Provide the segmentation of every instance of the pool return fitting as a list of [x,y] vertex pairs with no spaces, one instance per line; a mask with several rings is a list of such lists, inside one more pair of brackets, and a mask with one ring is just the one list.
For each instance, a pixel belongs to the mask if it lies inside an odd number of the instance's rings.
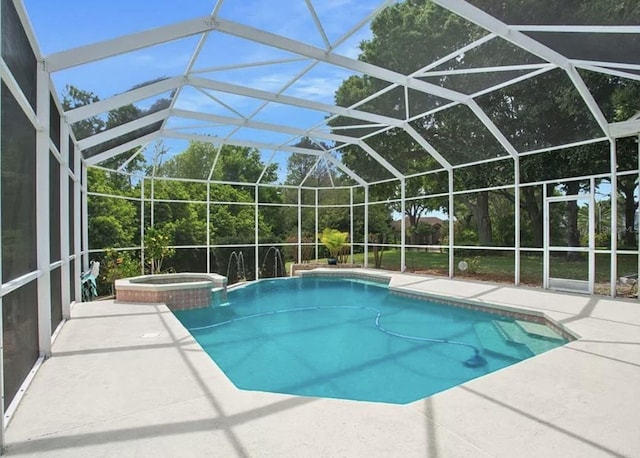
[[414,336],[396,333],[388,330],[380,324],[381,312],[377,309],[371,307],[361,306],[316,306],[312,307],[304,307],[278,310],[276,311],[269,311],[235,318],[218,323],[198,327],[188,328],[189,331],[200,331],[217,327],[243,320],[284,313],[328,309],[341,309],[364,310],[375,312],[377,315],[375,319],[375,325],[377,329],[386,334],[391,336],[408,340],[437,343],[456,345],[467,347],[474,351],[474,355],[463,362],[463,365],[470,368],[475,368],[483,366],[487,364],[487,360],[480,354],[480,350],[473,345],[463,342],[452,340]]

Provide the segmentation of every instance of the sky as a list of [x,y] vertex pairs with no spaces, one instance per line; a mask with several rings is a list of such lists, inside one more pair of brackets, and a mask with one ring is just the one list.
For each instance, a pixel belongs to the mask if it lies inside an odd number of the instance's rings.
[[[216,2],[199,0],[157,0],[153,2],[114,0],[103,2],[72,0],[23,0],[44,57],[53,53],[120,36],[208,15],[213,11]],[[282,91],[294,75],[307,70],[299,80],[284,90],[283,94],[333,105],[335,90],[343,80],[357,73],[324,63],[315,64],[284,51],[218,32],[211,32],[193,69],[200,76],[251,88],[272,91]],[[123,92],[144,81],[184,74],[199,37],[189,37],[180,40],[54,73],[52,77],[60,98],[67,83],[92,92],[102,99]],[[219,18],[261,29],[325,49],[325,43],[304,0],[224,0],[218,12]],[[208,95],[188,86],[181,91],[176,108],[234,117],[254,115],[253,120],[292,126],[306,129],[323,121],[328,114],[272,103],[264,107],[261,101],[211,90]],[[329,42],[334,44],[372,11],[382,4],[382,0],[311,0]],[[234,129],[227,126],[200,128],[201,123],[183,119],[170,122],[166,128],[182,128],[186,131],[223,137],[232,134],[235,139],[252,139],[274,144],[294,144],[297,140],[288,135],[243,128],[233,133]],[[368,22],[335,49],[336,53],[355,58],[359,52],[359,43],[371,36]],[[230,70],[219,70],[227,66],[286,59],[287,62]],[[171,140],[164,142],[175,154],[186,147],[186,142]],[[155,99],[149,99],[138,104],[142,109],[150,106]],[[264,160],[271,156],[272,151],[263,151]],[[280,158],[280,175],[285,166]]]

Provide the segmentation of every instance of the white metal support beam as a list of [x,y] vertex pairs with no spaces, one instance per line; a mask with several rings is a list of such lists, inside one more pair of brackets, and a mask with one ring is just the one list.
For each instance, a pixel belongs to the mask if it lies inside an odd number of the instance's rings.
[[140,239],[141,243],[140,258],[140,267],[141,275],[144,275],[145,271],[145,246],[144,242],[145,236],[145,223],[146,219],[145,214],[145,179],[141,179],[140,182]]
[[509,28],[513,30],[534,32],[575,33],[592,33],[615,34],[640,34],[640,26],[635,25],[608,25],[604,26],[600,25],[510,25]]
[[469,103],[469,107],[496,139],[512,158],[516,158],[518,154],[515,148],[502,132],[497,127],[484,111],[480,107],[474,99]]
[[[255,280],[260,280],[259,247],[259,186],[256,184],[254,188],[254,260],[255,276]],[[273,256],[278,256],[275,252]]]
[[81,153],[74,143],[74,176],[72,188],[73,188],[73,203],[74,209],[73,222],[74,246],[73,250],[74,256],[74,271],[75,277],[74,281],[75,287],[75,297],[77,302],[81,302],[81,288],[80,275],[82,271],[82,258],[81,254],[82,248],[81,242],[82,234],[82,225],[81,193],[82,193],[80,179],[82,173],[83,163],[81,159]]
[[61,282],[62,286],[61,290],[62,318],[65,320],[70,318],[70,262],[69,258],[70,254],[69,236],[68,235],[72,229],[69,225],[69,199],[70,193],[68,181],[69,179],[69,156],[68,152],[69,146],[69,140],[68,125],[61,121],[60,130],[60,152],[63,159],[59,171],[60,207],[60,230],[61,258],[63,262],[61,269]]
[[319,256],[319,226],[318,207],[319,203],[318,194],[318,188],[315,188],[314,193],[314,229],[315,251],[315,259],[317,260]]
[[407,122],[403,127],[403,128],[421,147],[425,149],[427,153],[431,155],[445,170],[451,170],[452,166],[438,151]]
[[[201,34],[194,50],[188,62],[183,74],[185,78],[191,71],[195,65],[197,60],[209,37],[209,31]],[[215,19],[222,5],[224,0],[217,0],[210,15],[211,20]],[[184,85],[181,85],[176,91],[170,102],[169,108],[173,109],[183,89]],[[161,130],[165,130],[169,118],[165,118],[162,123]]]
[[607,120],[593,96],[593,95],[576,69],[573,65],[569,65],[565,70],[577,90],[586,104],[589,110],[606,136],[610,136],[609,125]]
[[[210,114],[174,109],[171,114],[180,117],[202,120],[252,128],[272,131],[286,133],[298,136],[304,136],[324,139],[349,144],[354,143],[358,145],[363,149],[385,168],[391,172],[395,177],[399,178],[403,175],[376,152],[367,144],[352,137],[345,136],[318,131],[311,131],[273,124],[249,120],[245,120]],[[224,142],[230,144],[234,140],[230,139]]]
[[610,141],[610,159],[611,181],[610,200],[611,240],[610,273],[610,296],[615,298],[618,275],[617,270],[618,233],[619,235],[618,226],[618,187],[617,164],[617,141],[614,139]]
[[302,189],[299,187],[297,190],[297,251],[297,263],[301,265],[303,261],[302,258]]
[[[75,224],[79,224],[82,230],[81,244],[82,262],[81,261],[82,267],[80,273],[87,270],[89,266],[89,246],[88,223],[88,180],[87,165],[83,160],[81,163],[81,169],[78,173],[82,175],[81,184],[81,209],[80,220]],[[76,153],[80,156],[80,150]]]
[[246,87],[229,83],[216,81],[204,78],[190,76],[187,83],[194,86],[262,100],[333,114],[352,118],[378,124],[390,125],[396,127],[402,127],[403,121],[398,119],[358,110],[341,107],[285,95],[277,95],[270,92]]
[[[403,128],[404,121],[393,118],[347,108],[315,102],[284,95],[278,95],[265,91],[243,87],[227,83],[219,82],[197,77],[189,77],[189,83],[195,87],[199,87],[270,101],[333,114],[396,127]],[[395,175],[393,167],[376,153],[371,150],[375,155],[373,158],[382,164]],[[245,125],[260,125],[253,121],[245,121]],[[356,139],[352,137],[346,137],[350,144]],[[319,138],[327,138],[327,135],[336,135],[334,134],[325,134],[322,137],[318,135]],[[227,139],[224,143],[232,143],[234,139]],[[168,136],[173,135],[165,131],[164,135]],[[310,132],[305,131],[304,135],[310,135]],[[243,120],[233,120],[236,123]],[[261,123],[264,127],[267,123]]]
[[514,282],[515,286],[520,286],[521,258],[521,234],[520,223],[521,225],[520,216],[520,197],[521,193],[520,182],[520,158],[517,156],[513,162],[514,166],[514,247],[515,251],[514,264]]
[[[272,150],[273,151],[281,151],[293,153],[306,154],[316,156],[322,156],[327,153],[313,149],[282,145],[277,145],[260,142],[244,140],[233,140],[235,139],[226,140],[216,137],[189,133],[169,132],[165,132],[164,136],[168,138],[173,138],[187,140],[192,140],[209,143],[218,146],[225,144],[251,148]],[[364,184],[366,182],[354,172],[330,155],[326,155],[327,159],[360,184]]]
[[616,138],[621,138],[626,137],[633,136],[640,133],[640,119],[631,120],[613,123],[610,124],[610,129],[611,137]]
[[[0,451],[4,450],[5,446],[5,430],[7,423],[5,420],[5,385],[4,381],[5,375],[4,346],[4,332],[3,313],[0,313],[0,341],[3,343],[0,347]],[[0,79],[5,80],[7,75],[12,76],[3,59],[0,56]],[[3,282],[2,266],[3,252],[3,246],[1,234],[0,235],[0,286]],[[2,14],[0,9],[0,47],[2,43]],[[0,311],[4,311],[3,304],[3,297],[0,293]],[[0,197],[0,221],[2,221],[2,200]],[[4,110],[0,109],[0,127],[1,123]],[[0,189],[2,189],[2,175],[0,172]],[[2,100],[2,89],[0,84],[0,100]]]
[[[160,132],[154,132],[131,141],[104,152],[95,155],[87,159],[86,160],[87,165],[94,165],[131,149],[138,147],[154,140],[160,137]],[[80,152],[76,153],[80,155]]]
[[317,29],[320,34],[327,49],[331,49],[331,44],[325,32],[321,22],[310,0],[305,0],[308,9],[312,16]]
[[95,135],[85,138],[78,143],[78,146],[83,150],[103,143],[152,124],[165,119],[171,114],[169,109],[162,110],[110,129]]
[[453,246],[455,245],[455,217],[454,210],[455,212],[454,193],[453,195],[454,187],[454,170],[452,169],[448,171],[448,243],[448,254],[449,278],[453,278],[455,270],[455,255]]
[[200,134],[175,132],[165,132],[163,137],[177,139],[198,141],[212,144],[218,146],[225,144],[251,148],[272,150],[273,151],[281,151],[311,155],[316,156],[321,156],[325,153],[322,151],[306,148],[284,145],[278,145],[255,141],[247,140],[233,139],[226,141],[218,137],[214,137]]
[[49,128],[50,106],[50,95],[49,88],[50,74],[39,66],[37,72],[36,95],[36,111],[41,127],[36,134],[36,184],[37,188],[36,197],[37,267],[40,272],[37,282],[38,298],[38,332],[40,356],[47,358],[51,355],[51,287],[50,264],[50,198],[49,191],[50,175]]
[[149,47],[213,30],[216,24],[209,16],[206,16],[123,36],[113,39],[78,47],[49,55],[45,57],[45,64],[48,71],[55,72],[95,61]]
[[[350,193],[349,204],[349,218],[350,224],[349,223],[350,231],[349,229],[350,236],[349,234],[350,248],[350,263],[354,265],[354,187],[349,188]],[[300,217],[301,220],[301,214]]]
[[190,71],[189,74],[193,75],[197,74],[218,72],[251,68],[255,68],[265,66],[298,62],[308,61],[308,58],[304,57],[292,57],[288,58],[271,59],[252,62],[245,62],[209,67],[195,69]]
[[593,72],[601,73],[609,75],[616,76],[627,79],[631,80],[640,81],[640,74],[629,73],[625,71],[616,70],[609,68],[592,65],[590,64],[580,63],[575,60],[570,61],[578,68],[584,69]]
[[65,117],[68,123],[72,124],[99,114],[142,100],[179,88],[184,85],[186,81],[185,77],[180,76],[166,79],[141,87],[86,105],[65,112]]
[[[290,79],[276,92],[274,94],[275,98],[279,96],[286,90],[316,66],[318,62],[311,62]],[[265,107],[269,105],[269,102],[265,101],[259,106],[250,113],[246,118],[251,119],[258,115]],[[225,138],[229,138],[239,131],[241,128],[237,127],[231,131]]]
[[314,163],[312,167],[308,170],[306,174],[298,184],[299,187],[304,186],[304,185],[309,178],[310,178],[312,174],[317,168],[320,163],[322,158],[318,156],[318,158]]
[[302,43],[298,41],[260,30],[238,23],[221,19],[216,19],[216,30],[235,36],[270,46],[323,62],[375,77],[379,79],[402,85],[423,92],[435,95],[452,101],[465,102],[469,99],[467,95],[417,79],[355,59],[331,53],[324,49]]
[[368,154],[375,160],[379,163],[395,177],[395,178],[400,179],[403,177],[403,174],[399,171],[391,164],[385,159],[374,149],[372,147],[362,140],[358,140],[357,145],[359,146]]
[[150,142],[141,145],[137,150],[137,151],[130,155],[130,157],[124,162],[118,166],[117,171],[120,172],[125,171],[128,165],[148,147]]
[[11,72],[3,58],[0,55],[0,76],[6,85],[16,101],[20,106],[25,115],[31,122],[36,129],[41,128],[40,123],[36,115],[36,114],[27,98],[22,91],[19,84]]
[[400,265],[400,272],[404,273],[406,270],[406,220],[406,182],[405,178],[400,179],[401,195],[401,237],[401,243],[400,250],[401,248]]
[[333,163],[335,166],[361,185],[365,185],[366,184],[365,180],[358,175],[350,169],[346,167],[343,163],[335,158],[331,155],[327,153],[324,157],[329,162]]
[[364,190],[364,242],[364,258],[363,267],[366,268],[368,267],[368,262],[369,240],[369,185],[367,184],[363,186]]
[[213,114],[197,112],[179,109],[172,109],[171,115],[184,118],[200,120],[227,125],[237,126],[283,133],[299,136],[304,136],[328,140],[345,143],[352,143],[358,140],[356,138],[343,135],[327,133],[327,132],[315,130],[306,130],[282,125],[243,119]]
[[608,123],[592,95],[568,58],[499,20],[464,0],[433,0],[433,2],[482,27],[494,33],[500,37],[557,66],[564,69],[581,96],[605,135],[609,136]]

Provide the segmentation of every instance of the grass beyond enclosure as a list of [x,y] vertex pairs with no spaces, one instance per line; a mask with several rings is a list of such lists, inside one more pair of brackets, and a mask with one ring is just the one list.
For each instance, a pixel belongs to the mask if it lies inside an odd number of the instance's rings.
[[[464,259],[470,268],[464,273],[456,267],[455,277],[510,283],[514,281],[514,253],[497,254],[475,253],[465,250],[457,250],[460,254],[456,253],[455,266]],[[407,272],[435,275],[448,275],[448,254],[444,252],[408,251],[406,255]],[[586,280],[588,276],[588,261],[586,256],[576,261],[568,261],[565,256],[554,256],[551,260],[552,277]],[[523,285],[541,286],[543,282],[543,262],[542,253],[521,256],[520,280]],[[599,252],[596,256],[596,294],[609,294],[610,254]],[[617,264],[618,277],[638,272],[638,259],[636,255],[619,254]],[[387,270],[400,271],[400,251],[396,249],[384,251],[381,268]],[[353,263],[364,264],[363,253],[355,253]],[[634,293],[630,287],[625,291],[619,286],[618,295],[627,296]],[[368,267],[376,266],[373,253],[369,253]],[[327,259],[319,259],[319,264],[325,263]],[[286,269],[289,273],[291,263],[287,263]]]
[[[455,265],[464,259],[469,265],[469,269],[465,274],[456,267],[456,276],[463,276],[480,278],[499,281],[513,281],[514,271],[514,253],[496,254],[474,254],[465,249],[464,256],[456,254]],[[448,274],[448,254],[444,252],[406,251],[406,265],[408,271],[438,274]],[[563,256],[551,258],[551,268],[552,276],[562,278],[587,279],[588,271],[588,261],[586,255],[576,261],[569,261]],[[527,284],[541,284],[543,275],[543,259],[541,254],[521,256],[521,282]],[[610,254],[600,252],[596,257],[596,282],[607,282],[610,274]],[[619,276],[637,272],[638,268],[636,255],[618,255],[618,272]],[[395,249],[384,252],[381,269],[400,270],[400,251]],[[354,255],[354,262],[363,263],[365,257],[362,253]],[[373,253],[369,253],[369,265],[374,266]]]

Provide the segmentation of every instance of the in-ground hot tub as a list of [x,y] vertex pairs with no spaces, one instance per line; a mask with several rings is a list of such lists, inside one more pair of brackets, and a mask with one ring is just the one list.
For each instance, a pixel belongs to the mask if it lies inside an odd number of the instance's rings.
[[221,303],[226,301],[227,278],[217,274],[191,273],[177,273],[171,274],[146,275],[124,279],[119,279],[115,281],[116,301],[140,303],[164,303],[172,310],[181,310],[205,307],[215,303]]

